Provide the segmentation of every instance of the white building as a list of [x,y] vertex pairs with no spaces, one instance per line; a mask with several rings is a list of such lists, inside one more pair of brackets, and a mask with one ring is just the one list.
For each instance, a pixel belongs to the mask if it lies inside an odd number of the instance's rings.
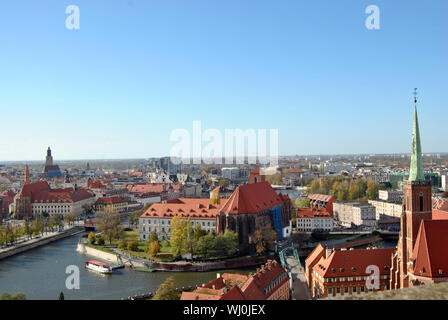
[[376,214],[376,209],[373,205],[369,204],[363,204],[356,202],[333,202],[333,208],[334,216],[340,223],[344,227],[348,228],[354,226],[361,226],[374,227],[377,225]]
[[306,232],[321,231],[325,232],[329,232],[333,231],[333,217],[326,210],[322,209],[303,208],[299,208],[297,213],[296,224],[297,231]]
[[400,204],[403,200],[403,191],[397,190],[379,190],[379,199],[382,200],[392,202],[400,202]]
[[400,218],[403,212],[403,207],[402,203],[392,202],[380,200],[369,200],[369,204],[373,205],[376,209],[376,218],[378,221],[383,220],[388,220],[393,219]]
[[139,226],[140,240],[144,241],[148,240],[149,236],[152,232],[156,232],[160,240],[168,240],[171,232],[171,222],[174,217],[179,215],[191,221],[193,228],[199,224],[204,231],[211,232],[216,232],[216,216],[221,205],[210,204],[210,200],[205,198],[198,199],[184,198],[179,198],[179,199],[152,204],[139,218]]

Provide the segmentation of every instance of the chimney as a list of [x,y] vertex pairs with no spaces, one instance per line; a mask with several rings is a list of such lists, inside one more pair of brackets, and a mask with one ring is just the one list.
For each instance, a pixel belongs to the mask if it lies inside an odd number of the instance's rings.
[[221,276],[221,274],[219,273],[217,273],[217,278],[220,278]]
[[330,249],[326,249],[325,252],[325,259],[328,259],[331,254],[332,254],[332,250]]

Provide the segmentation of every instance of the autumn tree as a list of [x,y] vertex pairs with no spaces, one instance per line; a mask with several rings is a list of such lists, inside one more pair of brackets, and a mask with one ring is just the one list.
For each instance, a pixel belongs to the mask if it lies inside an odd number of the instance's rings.
[[188,252],[192,252],[193,231],[190,220],[187,220],[180,216],[175,216],[171,221],[170,228],[171,226],[170,244],[174,257],[178,257]]
[[256,252],[260,254],[266,251],[267,250],[273,249],[277,236],[276,232],[273,230],[271,224],[268,223],[260,229],[256,230],[255,233],[255,238]]
[[98,228],[102,233],[104,237],[108,240],[111,245],[112,241],[119,238],[123,235],[123,230],[120,225],[121,221],[120,214],[115,210],[111,208],[107,208],[103,211],[100,211],[96,213],[97,224]]
[[179,300],[180,298],[180,294],[176,287],[173,277],[169,277],[158,288],[153,298],[151,299],[156,300]]
[[149,244],[148,252],[151,257],[157,256],[156,255],[159,253],[160,249],[160,245],[158,241],[154,241],[150,243]]

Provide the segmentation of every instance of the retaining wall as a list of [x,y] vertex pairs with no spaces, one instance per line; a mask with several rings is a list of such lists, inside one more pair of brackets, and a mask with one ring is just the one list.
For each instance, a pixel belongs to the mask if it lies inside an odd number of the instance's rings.
[[62,239],[73,235],[79,233],[83,231],[83,228],[79,228],[75,227],[75,228],[63,233],[52,236],[53,237],[45,238],[41,239],[34,242],[20,245],[19,246],[5,252],[0,253],[0,260],[4,259],[11,256],[36,248]]

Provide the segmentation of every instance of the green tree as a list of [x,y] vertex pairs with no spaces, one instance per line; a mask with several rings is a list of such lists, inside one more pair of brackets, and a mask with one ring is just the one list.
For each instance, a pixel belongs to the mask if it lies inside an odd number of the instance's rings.
[[94,245],[96,241],[96,237],[94,233],[92,232],[90,232],[88,236],[88,239],[89,243],[93,245],[93,243]]
[[169,277],[158,288],[153,298],[153,300],[179,300],[180,298],[180,294],[175,285],[173,277]]
[[0,300],[26,300],[26,297],[24,293],[20,292],[15,293],[11,295],[11,294],[4,292],[0,294]]
[[137,240],[132,240],[130,241],[129,241],[127,246],[128,250],[136,252],[138,251],[138,244],[139,244]]
[[154,231],[152,231],[149,237],[148,242],[150,243],[156,241],[158,242],[159,241],[157,233]]
[[195,227],[193,231],[193,237],[195,241],[198,241],[201,237],[205,236],[208,232],[207,231],[202,229],[200,224],[198,223]]
[[217,248],[217,241],[216,236],[212,233],[207,233],[206,235],[198,239],[198,240],[196,244],[196,253],[200,256],[205,258],[205,257],[209,258],[214,257],[217,255],[216,246]]
[[63,292],[61,291],[59,295],[59,300],[65,300],[65,298]]
[[295,207],[298,208],[310,208],[310,199],[308,198],[299,198],[295,200]]

